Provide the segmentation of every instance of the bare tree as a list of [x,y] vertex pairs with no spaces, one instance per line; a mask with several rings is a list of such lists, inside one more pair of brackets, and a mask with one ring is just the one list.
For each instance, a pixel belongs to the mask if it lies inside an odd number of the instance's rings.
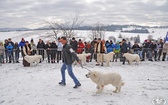
[[69,39],[75,36],[75,29],[77,29],[84,21],[84,19],[81,19],[79,15],[79,12],[76,12],[76,13],[72,19],[65,21],[64,19],[64,22],[57,22],[59,21],[53,22],[48,22],[46,21],[50,26],[54,33],[56,37],[58,37],[58,33],[60,33],[61,31],[62,35],[63,35],[68,39]]
[[[52,33],[48,33],[44,36],[42,36],[48,38],[49,37],[53,38],[57,40],[58,36],[58,35],[60,31],[56,23],[58,22],[52,22],[44,20],[49,26],[52,30],[54,32]],[[53,35],[53,33],[54,33],[54,34]]]
[[105,34],[106,30],[105,31],[104,25],[98,22],[99,23],[97,23],[94,25],[93,25],[91,33],[92,39],[93,40],[95,38],[100,38],[104,39]]

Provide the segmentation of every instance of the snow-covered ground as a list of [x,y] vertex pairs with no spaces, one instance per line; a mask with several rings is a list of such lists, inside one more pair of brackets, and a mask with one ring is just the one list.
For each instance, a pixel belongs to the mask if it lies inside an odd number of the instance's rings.
[[[127,65],[129,64],[124,65],[120,62],[111,62],[109,67],[99,67],[95,66],[96,62],[87,63],[85,67],[91,70],[95,70],[103,72],[116,72],[120,74],[125,84],[122,88],[121,93],[113,93],[114,87],[110,85],[106,86],[101,94],[97,95],[95,94],[96,90],[96,86],[90,79],[85,77],[85,74],[89,72],[79,66],[74,66],[73,70],[75,74],[81,83],[83,85],[77,89],[73,89],[74,83],[67,73],[66,77],[67,79],[66,86],[61,86],[57,84],[61,79],[61,75],[60,71],[61,63],[51,64],[46,63],[45,61],[37,65],[38,66],[33,65],[30,67],[23,67],[21,57],[21,63],[17,64],[3,64],[0,67],[0,105],[152,105],[152,100],[157,97],[160,97],[168,102],[168,61],[162,61],[152,62],[146,61],[142,62],[138,65]],[[23,32],[0,32],[0,40],[2,41],[10,37],[15,42],[19,42],[22,37],[29,41],[32,37],[36,43],[41,36],[52,31],[27,31]],[[155,38],[164,38],[168,30],[164,29],[151,29],[150,31],[155,33],[150,33]],[[90,31],[78,31],[78,36],[84,37],[88,37]],[[111,35],[117,38],[120,32],[106,32],[106,39]],[[128,33],[120,33],[126,37],[137,36],[138,34]],[[140,34],[141,41],[147,38],[147,34]],[[48,40],[47,38],[43,40]]]
[[121,93],[113,93],[114,87],[110,85],[106,86],[101,94],[97,95],[95,94],[96,90],[96,86],[90,79],[85,77],[85,74],[89,72],[85,69],[84,69],[79,66],[74,66],[73,70],[75,74],[81,83],[83,85],[77,89],[73,89],[74,84],[71,78],[66,74],[67,82],[67,86],[61,86],[57,84],[61,79],[61,75],[60,71],[61,63],[57,64],[50,64],[43,62],[37,66],[33,65],[30,67],[23,67],[22,63],[16,64],[3,64],[0,68],[0,105],[152,105],[152,100],[157,97],[160,97],[168,101],[168,75],[167,77],[168,71],[168,61],[152,62],[146,61],[141,63],[138,65],[127,65],[129,64],[124,65],[120,62],[111,62],[111,67],[100,67],[94,66],[95,62],[88,63],[85,67],[91,70],[95,70],[103,72],[115,72],[120,73],[125,84],[122,88]]

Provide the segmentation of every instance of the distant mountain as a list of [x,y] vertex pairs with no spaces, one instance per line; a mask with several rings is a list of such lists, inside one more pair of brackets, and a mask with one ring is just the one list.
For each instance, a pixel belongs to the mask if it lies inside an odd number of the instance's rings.
[[[152,27],[148,26],[132,25],[105,25],[107,26],[102,26],[104,30],[109,31],[114,31],[118,30],[117,31],[119,30],[123,32],[140,33],[148,33],[147,27],[148,28],[168,28],[168,26],[154,26]],[[41,27],[36,29],[32,29],[24,28],[25,27],[21,28],[0,28],[0,32],[4,32],[15,31],[23,31],[38,30],[51,30],[53,29],[49,26],[43,26],[45,27]],[[89,26],[90,25],[86,26],[81,26],[77,28],[73,29],[76,30],[93,30],[93,26]],[[125,28],[130,28],[128,27],[133,27],[133,30],[122,30]]]

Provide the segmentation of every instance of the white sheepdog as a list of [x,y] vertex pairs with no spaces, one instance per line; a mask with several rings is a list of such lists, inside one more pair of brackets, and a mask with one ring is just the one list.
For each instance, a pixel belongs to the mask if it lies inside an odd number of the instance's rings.
[[103,54],[103,57],[106,64],[106,66],[110,66],[109,65],[110,60],[113,60],[113,56],[116,54],[113,52],[109,52],[111,53]]
[[137,65],[140,61],[140,58],[138,54],[135,54],[125,53],[124,52],[123,57],[127,58],[125,59],[128,60],[129,64],[131,65],[133,61],[136,61]]
[[98,94],[102,92],[104,88],[104,86],[110,84],[114,86],[115,86],[116,90],[115,88],[115,91],[112,91],[116,93],[120,92],[121,88],[122,85],[123,87],[124,83],[121,79],[122,79],[120,75],[117,73],[108,73],[104,74],[106,73],[101,73],[97,71],[90,71],[87,75],[86,73],[86,77],[91,79],[93,82],[97,84],[97,87],[96,88],[98,89],[96,93]]
[[26,55],[24,58],[27,62],[31,64],[35,62],[37,63],[35,64],[38,64],[42,58],[42,56],[40,55]]
[[[86,57],[90,56],[92,54],[90,53],[84,53],[80,54],[77,54],[78,57],[81,61],[83,65],[86,65]],[[75,61],[74,64],[75,65],[78,63]]]

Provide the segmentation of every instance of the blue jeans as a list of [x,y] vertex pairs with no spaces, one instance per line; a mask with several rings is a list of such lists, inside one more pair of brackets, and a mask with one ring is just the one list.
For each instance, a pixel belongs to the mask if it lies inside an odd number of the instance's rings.
[[72,64],[68,65],[64,63],[63,64],[61,68],[62,81],[60,82],[66,83],[65,75],[65,71],[67,68],[69,76],[71,77],[76,85],[80,83],[79,82],[75,76],[72,70]]

